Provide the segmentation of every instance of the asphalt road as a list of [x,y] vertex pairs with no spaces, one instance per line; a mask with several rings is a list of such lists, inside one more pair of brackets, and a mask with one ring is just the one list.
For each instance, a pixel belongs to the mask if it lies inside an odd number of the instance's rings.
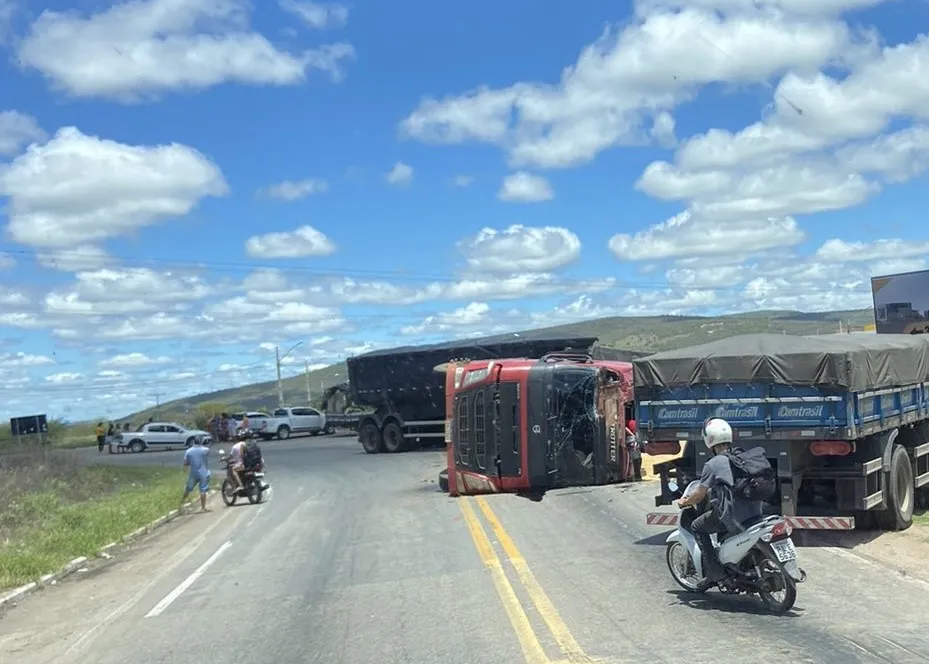
[[653,486],[643,485],[567,490],[550,494],[539,504],[513,496],[452,499],[437,491],[435,478],[445,459],[439,451],[368,457],[351,438],[317,438],[264,445],[273,491],[266,505],[225,508],[216,500],[212,514],[190,515],[109,562],[30,598],[0,619],[0,652],[18,664],[77,662],[84,664],[201,664],[206,661],[270,661],[279,664],[445,664],[449,662],[553,664],[564,662],[890,662],[904,664],[929,661],[929,585],[832,548],[802,547],[801,564],[809,573],[793,615],[778,617],[758,613],[756,600],[718,595],[690,596],[677,591],[665,566],[663,540],[667,532],[643,525]]

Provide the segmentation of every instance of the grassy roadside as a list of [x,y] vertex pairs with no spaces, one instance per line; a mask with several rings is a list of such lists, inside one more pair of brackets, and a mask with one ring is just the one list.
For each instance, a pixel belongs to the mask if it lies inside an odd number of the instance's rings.
[[177,506],[185,479],[183,470],[158,467],[80,466],[69,452],[44,449],[0,457],[0,475],[5,479],[0,485],[0,590],[27,583],[57,569],[75,557],[93,555],[99,548],[152,521]]

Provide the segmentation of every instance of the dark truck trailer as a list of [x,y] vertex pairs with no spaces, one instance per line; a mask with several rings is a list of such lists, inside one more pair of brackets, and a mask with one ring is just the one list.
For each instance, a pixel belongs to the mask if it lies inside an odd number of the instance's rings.
[[[597,337],[531,337],[524,333],[414,347],[404,347],[372,352],[351,358],[347,362],[352,402],[357,405],[371,407],[375,412],[364,414],[358,422],[359,440],[367,453],[398,452],[425,446],[445,444],[445,374],[434,371],[436,367],[454,360],[473,360],[511,358],[540,358],[549,353],[570,350],[585,352],[597,341]],[[603,348],[603,354],[622,353]]]
[[[786,516],[794,528],[843,530],[875,524],[884,529],[903,530],[911,525],[917,491],[929,484],[929,338],[922,335],[851,335],[804,336],[757,334],[724,339],[703,345],[656,354],[633,361],[637,422],[648,453],[678,452],[677,441],[684,441],[685,449],[682,458],[655,466],[662,482],[656,506],[672,504],[668,481],[674,478],[680,487],[698,476],[710,454],[702,442],[702,426],[709,417],[723,417],[733,426],[734,444],[746,448],[762,445],[778,476],[778,489],[772,507]],[[674,523],[670,512],[648,515],[653,526]]]

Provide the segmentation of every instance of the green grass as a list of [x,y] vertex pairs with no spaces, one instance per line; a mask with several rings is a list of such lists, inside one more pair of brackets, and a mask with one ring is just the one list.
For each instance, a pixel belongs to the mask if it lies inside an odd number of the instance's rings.
[[59,568],[75,557],[94,555],[100,548],[145,525],[177,507],[186,479],[182,470],[158,467],[78,466],[70,453],[44,449],[0,456],[0,474],[4,479],[0,489],[0,589],[23,585]]

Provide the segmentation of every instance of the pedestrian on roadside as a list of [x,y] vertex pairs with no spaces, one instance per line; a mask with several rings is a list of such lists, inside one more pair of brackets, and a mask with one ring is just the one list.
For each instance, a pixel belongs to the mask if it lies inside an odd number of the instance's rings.
[[227,423],[227,429],[226,433],[228,442],[235,442],[236,438],[236,432],[238,428],[239,424],[234,417],[229,417]]
[[637,425],[635,420],[631,419],[627,421],[625,434],[628,448],[633,469],[633,476],[635,481],[640,481],[643,479],[642,474],[642,452],[641,445],[636,435],[637,429]]
[[190,494],[199,486],[201,512],[209,512],[206,503],[211,475],[208,465],[208,459],[209,449],[202,444],[202,440],[196,438],[192,446],[185,451],[183,459],[183,466],[189,469],[188,477],[184,493],[179,506],[179,511],[183,511],[184,506]]
[[95,434],[98,446],[98,453],[103,453],[105,445],[106,439],[106,430],[104,427],[103,422],[98,422],[95,429]]

